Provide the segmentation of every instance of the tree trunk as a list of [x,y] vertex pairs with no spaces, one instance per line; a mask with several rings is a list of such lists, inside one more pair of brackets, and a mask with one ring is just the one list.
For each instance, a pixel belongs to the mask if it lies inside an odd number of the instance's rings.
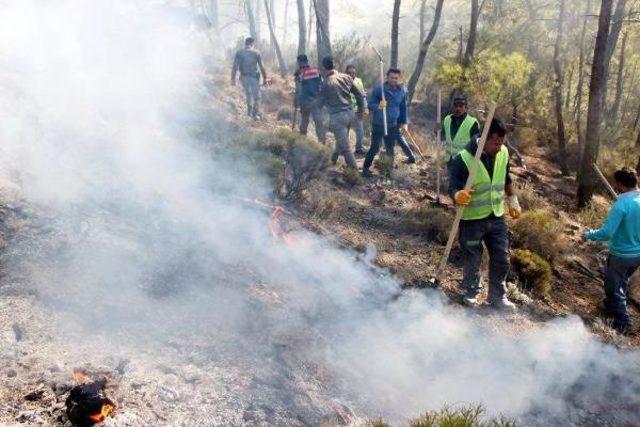
[[307,47],[307,30],[304,6],[304,0],[297,0],[298,24],[299,35],[298,42],[298,54],[302,54],[306,53]]
[[426,0],[421,0],[420,8],[420,12],[419,33],[419,39],[420,41],[424,40],[425,35],[425,31],[426,9]]
[[626,45],[628,33],[625,32],[622,39],[618,64],[615,99],[607,117],[607,124],[609,128],[613,128],[616,124],[619,111],[622,99],[624,78],[625,54]]
[[214,31],[217,35],[219,32],[219,7],[218,0],[210,0],[209,2],[208,15]]
[[459,36],[458,55],[457,54],[459,63],[462,63],[463,59],[464,49],[463,30],[463,26],[459,26]]
[[289,0],[285,0],[283,24],[282,44],[286,49],[288,28],[289,27],[288,22],[289,6],[290,2]]
[[575,63],[572,62],[570,66],[568,76],[566,80],[566,94],[564,98],[564,112],[569,111],[570,106],[571,102],[571,97],[575,67]]
[[591,0],[588,0],[586,6],[585,14],[581,31],[580,42],[579,67],[578,72],[578,81],[576,91],[575,113],[576,123],[576,132],[578,144],[578,153],[579,153],[577,177],[580,178],[580,166],[582,163],[585,141],[584,140],[584,135],[582,131],[582,102],[584,87],[585,44],[585,38],[588,15],[589,15],[591,8]]
[[247,17],[250,34],[250,36],[256,40],[258,39],[258,34],[257,30],[255,17],[253,4],[253,0],[244,0],[245,9],[245,13]]
[[559,149],[559,160],[562,176],[568,176],[569,172],[567,164],[566,135],[563,114],[562,100],[563,84],[563,75],[560,56],[563,41],[565,6],[565,0],[560,0],[560,8],[558,20],[557,34],[553,58],[553,65],[555,76],[554,92],[555,104],[555,112],[557,124],[557,133]]
[[256,28],[256,41],[259,41],[261,37],[261,24],[262,20],[261,13],[261,9],[262,9],[260,0],[255,0],[254,12],[255,16]]
[[307,43],[310,49],[311,43],[311,39],[313,28],[313,24],[315,21],[314,5],[313,0],[309,0],[308,24],[307,27]]
[[[610,66],[617,44],[623,23],[626,3],[627,0],[618,0],[615,9],[615,11],[610,24],[610,31],[606,41],[605,54],[605,63],[607,64],[603,78],[607,83],[609,80]],[[604,105],[606,108],[607,100],[608,85],[605,84],[604,89],[602,94],[603,98],[603,107]]]
[[318,61],[319,62],[326,56],[330,56],[332,53],[330,37],[330,0],[312,0],[314,5],[316,20],[316,38]]
[[464,56],[463,62],[462,64],[465,68],[469,66],[474,55],[477,35],[477,29],[479,17],[479,7],[478,0],[471,0],[471,17],[469,33],[466,49]]
[[[267,6],[269,9],[269,13],[266,13],[268,27],[272,26],[275,33],[276,26],[276,22],[274,2],[273,0],[269,0],[269,3],[264,5],[265,7],[265,12],[266,12]],[[273,42],[274,38],[271,37],[271,30],[270,32],[270,48],[275,54],[275,46]],[[271,18],[268,17],[270,16]]]
[[590,80],[586,138],[583,157],[580,166],[577,196],[578,207],[582,208],[588,205],[592,198],[595,185],[595,177],[592,165],[596,162],[598,154],[600,135],[600,125],[602,120],[603,96],[606,84],[607,54],[607,41],[610,31],[613,0],[601,0],[601,5],[598,23],[598,29],[595,43]]
[[268,24],[270,35],[270,39],[275,51],[279,66],[280,74],[282,78],[286,78],[287,70],[286,65],[284,61],[280,47],[278,43],[272,18],[272,12],[269,5],[268,0],[264,0],[264,6]]
[[444,0],[437,0],[434,17],[429,33],[422,43],[421,47],[415,68],[408,82],[407,89],[408,104],[410,107],[416,87],[421,75],[428,50],[436,34],[439,24],[441,16]]
[[401,0],[394,0],[393,10],[392,17],[391,38],[390,59],[390,68],[398,68],[398,48],[399,26]]

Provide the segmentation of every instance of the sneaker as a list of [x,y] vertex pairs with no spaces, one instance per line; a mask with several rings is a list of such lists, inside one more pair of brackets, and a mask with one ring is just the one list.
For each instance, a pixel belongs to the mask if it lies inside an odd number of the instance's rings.
[[366,151],[363,149],[356,149],[354,152],[355,155],[366,155]]
[[339,157],[339,154],[334,152],[331,156],[331,161],[333,165],[336,165]]
[[362,175],[365,178],[369,178],[373,177],[373,175],[368,169],[364,169],[363,168]]
[[405,164],[415,164],[416,162],[416,161],[415,157],[408,157],[410,158],[406,158],[403,162]]
[[476,308],[480,306],[480,304],[477,298],[478,297],[464,297],[462,301],[465,306],[473,308]]
[[507,298],[505,296],[501,299],[490,303],[490,306],[495,309],[507,311],[515,311],[517,308],[517,306]]
[[637,332],[636,328],[635,328],[630,324],[622,324],[615,322],[614,321],[613,327],[616,331],[622,335],[628,336],[633,335]]

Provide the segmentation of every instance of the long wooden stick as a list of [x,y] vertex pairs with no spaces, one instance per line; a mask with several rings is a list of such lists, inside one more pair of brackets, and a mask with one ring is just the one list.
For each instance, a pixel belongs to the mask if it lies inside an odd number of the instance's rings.
[[615,200],[616,199],[618,198],[618,194],[615,190],[610,184],[607,179],[599,168],[596,163],[593,163],[593,167],[602,182]]
[[401,133],[405,136],[409,143],[412,148],[417,152],[419,156],[422,160],[425,158],[419,146],[408,129],[402,128],[401,129]]
[[[473,161],[464,189],[466,191],[471,190],[477,171],[481,155],[484,149],[490,126],[494,116],[496,108],[496,104],[493,104],[490,109],[489,114],[484,124],[483,130]],[[440,283],[440,279],[445,269],[455,238],[457,234],[464,210],[465,206],[457,206],[455,219],[449,234],[443,257],[436,272],[435,279],[436,285]]]
[[436,182],[437,202],[440,203],[441,185],[441,170],[440,159],[441,155],[440,151],[441,147],[441,99],[442,91],[438,89],[437,104],[437,114],[436,121],[438,130],[436,134],[436,142],[435,146],[436,150]]

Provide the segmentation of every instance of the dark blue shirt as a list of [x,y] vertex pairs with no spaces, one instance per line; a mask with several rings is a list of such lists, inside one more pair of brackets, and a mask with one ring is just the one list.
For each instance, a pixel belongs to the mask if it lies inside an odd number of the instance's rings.
[[[386,82],[384,85],[385,91],[385,98],[387,102],[387,123],[389,127],[395,127],[407,123],[407,98],[406,93],[403,87],[399,85],[393,91]],[[372,91],[369,100],[369,111],[372,112],[372,125],[381,126],[384,124],[383,119],[383,111],[379,108],[379,104],[382,98],[382,90],[381,85],[376,85]]]

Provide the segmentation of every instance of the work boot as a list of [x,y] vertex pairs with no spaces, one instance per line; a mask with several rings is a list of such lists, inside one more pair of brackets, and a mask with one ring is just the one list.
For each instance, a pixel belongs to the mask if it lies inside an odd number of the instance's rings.
[[408,157],[402,162],[405,164],[415,164],[416,162],[416,161],[415,157],[411,156],[413,157]]
[[465,306],[472,308],[476,308],[480,306],[480,304],[477,298],[478,297],[463,297],[463,299],[462,301]]
[[331,156],[331,161],[334,166],[336,165],[339,157],[339,153],[335,152],[333,152]]
[[373,174],[367,169],[363,169],[362,173],[362,177],[365,178],[369,178],[373,177]]
[[355,155],[361,155],[359,156],[366,155],[366,151],[364,149],[358,148],[360,149],[356,149],[354,152]]
[[506,297],[504,297],[496,301],[490,302],[490,306],[495,309],[499,310],[508,311],[515,311],[517,310],[517,306]]

